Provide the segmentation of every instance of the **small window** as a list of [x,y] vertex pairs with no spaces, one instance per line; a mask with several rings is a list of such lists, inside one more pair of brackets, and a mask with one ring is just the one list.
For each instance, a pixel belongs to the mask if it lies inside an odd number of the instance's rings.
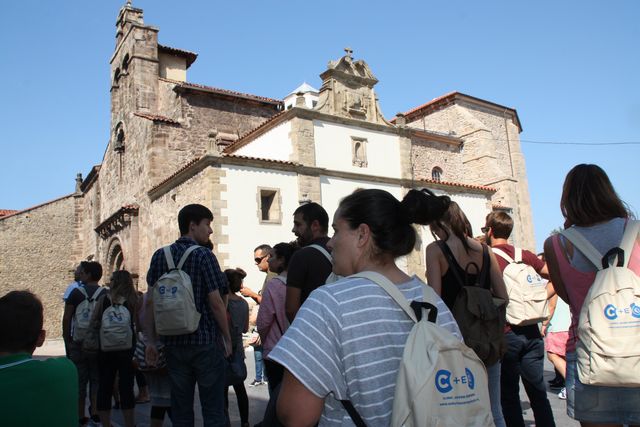
[[368,164],[367,159],[366,146],[367,140],[364,138],[352,137],[352,165],[359,167],[367,167]]
[[317,105],[318,101],[314,100],[312,102],[312,108],[315,108]]
[[128,70],[129,62],[130,62],[130,58],[129,54],[126,54],[123,60],[122,65],[122,71],[125,72]]
[[113,85],[116,86],[118,85],[119,80],[121,76],[121,73],[120,68],[117,68],[114,73]]
[[442,175],[443,171],[442,170],[440,167],[434,167],[432,170],[432,180],[438,182],[442,181],[441,180]]
[[122,153],[125,149],[125,138],[126,140],[125,134],[122,123],[121,121],[117,126],[115,132],[114,151]]
[[259,208],[260,206],[259,219],[261,223],[281,223],[280,194],[279,189],[267,189],[261,188],[259,191]]

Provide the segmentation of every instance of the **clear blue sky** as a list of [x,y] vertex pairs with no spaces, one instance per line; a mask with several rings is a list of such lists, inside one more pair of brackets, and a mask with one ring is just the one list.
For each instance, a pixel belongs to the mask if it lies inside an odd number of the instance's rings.
[[[160,27],[159,43],[196,52],[200,55],[187,74],[190,81],[280,99],[304,81],[317,87],[328,60],[340,58],[346,45],[352,47],[356,58],[366,60],[379,80],[377,90],[382,110],[388,118],[451,91],[458,91],[517,109],[524,129],[522,133],[538,248],[550,231],[563,223],[558,203],[564,176],[573,165],[583,162],[597,163],[608,172],[620,196],[637,211],[640,207],[639,179],[640,145],[541,145],[525,141],[547,141],[591,143],[640,141],[640,1],[483,1],[412,2],[350,1],[258,1],[134,0],[132,5],[145,9],[145,23]],[[73,192],[76,172],[86,175],[93,164],[100,164],[109,136],[109,59],[115,44],[115,20],[124,1],[47,1],[22,0],[3,3],[3,23],[0,29],[1,125],[0,209],[22,209]]]

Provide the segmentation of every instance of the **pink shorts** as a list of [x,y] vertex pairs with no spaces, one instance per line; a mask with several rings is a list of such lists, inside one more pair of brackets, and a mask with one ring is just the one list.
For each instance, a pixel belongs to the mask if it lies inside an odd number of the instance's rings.
[[545,347],[547,352],[556,354],[562,356],[566,356],[566,351],[568,339],[568,331],[564,331],[560,332],[550,332],[546,334],[545,339]]

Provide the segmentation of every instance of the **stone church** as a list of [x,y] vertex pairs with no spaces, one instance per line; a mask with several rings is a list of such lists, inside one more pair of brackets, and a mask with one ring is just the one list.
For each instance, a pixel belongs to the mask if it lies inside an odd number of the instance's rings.
[[[103,264],[106,281],[112,271],[124,268],[133,273],[141,290],[145,288],[145,277],[152,251],[178,238],[177,213],[187,203],[202,203],[215,213],[212,239],[221,267],[243,267],[249,274],[246,285],[256,288],[263,279],[253,264],[253,249],[260,244],[292,240],[292,213],[301,202],[321,202],[331,217],[341,198],[358,188],[382,188],[401,198],[408,189],[426,187],[454,198],[468,215],[476,235],[491,210],[505,210],[515,218],[514,243],[527,248],[535,247],[525,163],[520,144],[521,125],[516,110],[454,91],[388,119],[382,116],[374,87],[378,81],[365,61],[355,59],[350,49],[320,74],[320,90],[305,83],[280,100],[187,82],[187,71],[197,58],[195,53],[159,44],[157,28],[144,23],[142,10],[126,4],[117,17],[115,49],[111,57],[111,133],[102,162],[76,178],[76,192],[22,211],[0,210],[0,295],[10,290],[30,288],[45,301],[48,336],[59,335],[62,307],[61,294],[72,278],[72,271],[80,260],[93,259]],[[427,227],[422,227],[414,253],[398,261],[408,272],[424,275],[424,247],[432,238]]]

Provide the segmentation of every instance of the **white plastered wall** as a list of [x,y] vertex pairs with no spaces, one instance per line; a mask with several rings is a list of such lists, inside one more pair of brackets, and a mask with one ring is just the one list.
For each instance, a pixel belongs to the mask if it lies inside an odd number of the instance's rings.
[[[401,178],[399,139],[397,135],[318,120],[314,120],[314,133],[316,165],[320,167],[338,171],[354,172],[368,175]],[[367,139],[366,151],[367,167],[354,166],[352,160],[352,137]]]
[[[227,218],[227,225],[222,225],[222,234],[228,236],[228,243],[219,245],[219,251],[228,254],[228,264],[220,267],[223,269],[240,267],[248,273],[244,285],[256,291],[260,289],[265,277],[264,273],[259,272],[253,260],[253,251],[255,247],[265,243],[272,246],[277,243],[291,241],[296,237],[291,233],[292,223],[292,213],[298,207],[297,192],[297,175],[293,172],[285,172],[247,167],[231,166],[223,166],[227,175],[221,179],[221,183],[226,185],[226,191],[222,193],[222,199],[226,201],[228,205],[221,212],[222,216]],[[278,189],[280,193],[280,199],[281,223],[261,223],[259,219],[259,188],[271,188]]]
[[246,156],[268,159],[286,161],[290,160],[292,152],[292,144],[289,135],[291,128],[291,122],[287,121],[278,125],[264,134],[258,137],[245,146],[237,150],[235,154]]

